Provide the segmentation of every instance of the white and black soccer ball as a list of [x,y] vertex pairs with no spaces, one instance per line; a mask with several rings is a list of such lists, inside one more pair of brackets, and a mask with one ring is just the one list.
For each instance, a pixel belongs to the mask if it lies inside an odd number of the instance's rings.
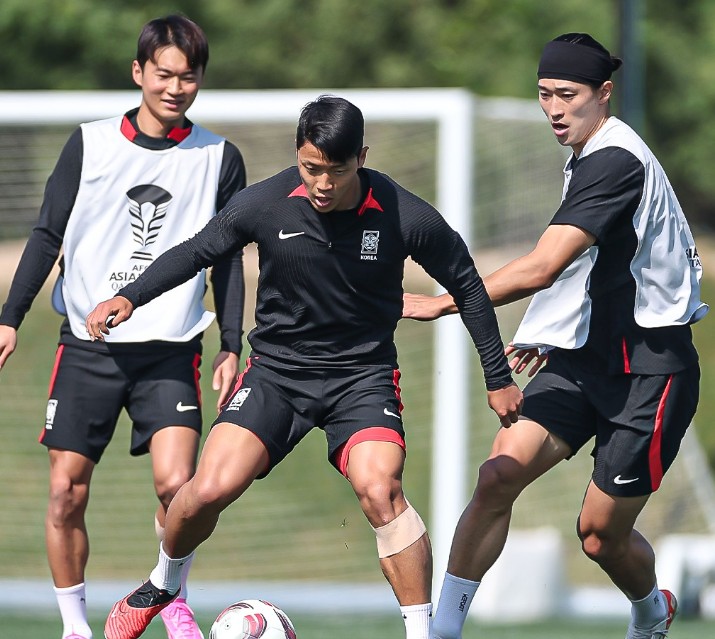
[[259,600],[242,600],[229,606],[218,615],[210,630],[209,639],[296,639],[297,635],[294,626],[285,612],[267,601]]

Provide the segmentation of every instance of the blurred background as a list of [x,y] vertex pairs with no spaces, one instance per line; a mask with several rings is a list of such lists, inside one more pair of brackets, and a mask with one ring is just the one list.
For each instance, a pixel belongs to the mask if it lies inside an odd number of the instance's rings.
[[[298,89],[318,94],[327,90],[458,88],[470,96],[474,117],[463,138],[474,166],[469,239],[479,270],[485,274],[531,246],[559,204],[565,156],[542,117],[536,99],[536,65],[544,43],[563,32],[587,31],[626,62],[615,76],[614,112],[639,130],[668,173],[695,233],[706,273],[704,299],[712,304],[715,182],[712,178],[715,98],[715,3],[708,0],[395,0],[197,0],[193,1],[3,0],[0,9],[0,289],[3,301],[23,245],[37,217],[44,184],[67,137],[82,120],[54,113],[46,91],[71,97],[81,106],[87,91],[117,92],[117,114],[140,103],[129,72],[141,26],[154,17],[180,11],[201,25],[210,40],[210,58],[204,87],[189,117],[234,141],[243,153],[251,183],[293,163],[294,120],[279,122],[199,118],[200,108],[226,89],[239,104],[243,91]],[[213,607],[296,583],[308,598],[333,597],[355,608],[355,602],[339,588],[364,586],[365,607],[392,607],[375,559],[374,538],[348,486],[327,464],[323,437],[316,432],[286,462],[225,513],[215,534],[201,549],[192,573]],[[34,592],[33,605],[54,605],[44,553],[43,525],[47,483],[47,453],[35,442],[44,420],[47,387],[60,318],[50,311],[47,286],[20,330],[18,350],[0,375],[0,593],[9,594],[23,584]],[[673,558],[667,574],[683,585],[685,609],[693,616],[715,615],[715,491],[711,474],[715,468],[715,339],[708,319],[693,327],[703,367],[701,406],[683,453],[638,525]],[[591,469],[587,450],[526,492],[516,510],[512,572],[517,582],[532,573],[553,591],[538,614],[627,614],[598,570],[581,557],[573,525]],[[154,499],[148,458],[128,457],[128,423],[125,418],[95,475],[88,515],[92,552],[87,578],[108,588],[108,598],[144,578],[157,553],[153,527]],[[433,445],[439,435],[434,384],[441,365],[434,356],[434,325],[402,322],[398,334],[409,451],[405,482],[411,500],[429,523],[435,512]],[[430,202],[439,202],[440,129],[436,119],[407,122],[377,116],[367,121],[368,165],[386,172]],[[472,356],[465,488],[473,486],[479,462],[487,455],[496,424],[486,407],[478,361]],[[206,337],[203,376],[206,424],[214,415],[209,369],[218,341],[213,328]],[[2,119],[17,98],[43,114],[32,123]],[[512,335],[525,305],[514,305],[498,312],[505,341]],[[256,256],[249,247],[246,258],[249,288],[245,330],[251,329]],[[434,286],[417,267],[409,266],[405,289],[431,292]],[[485,618],[506,618],[496,586],[493,601],[484,593]],[[698,549],[695,563],[682,548]],[[90,606],[105,602],[90,591]],[[517,588],[512,579],[499,588]]]

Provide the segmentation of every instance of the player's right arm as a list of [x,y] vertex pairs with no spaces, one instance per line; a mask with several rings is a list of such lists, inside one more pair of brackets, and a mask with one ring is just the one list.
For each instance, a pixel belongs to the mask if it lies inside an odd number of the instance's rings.
[[15,273],[6,302],[0,314],[0,369],[14,351],[17,344],[17,331],[57,260],[62,244],[66,227],[75,202],[81,177],[83,148],[81,129],[77,128],[67,141],[47,182],[38,221],[28,240]]

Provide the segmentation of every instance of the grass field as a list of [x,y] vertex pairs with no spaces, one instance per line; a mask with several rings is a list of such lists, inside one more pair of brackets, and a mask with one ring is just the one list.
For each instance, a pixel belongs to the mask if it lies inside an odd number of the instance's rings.
[[[469,622],[463,634],[464,639],[623,639],[627,621],[616,621],[598,622],[590,620],[544,622],[536,624],[510,625],[486,625]],[[387,617],[305,616],[291,615],[297,631],[298,639],[392,639],[403,636],[404,628],[399,616]],[[48,639],[58,636],[58,622],[54,616],[41,616],[23,617],[0,614],[0,635],[5,639]],[[676,620],[671,633],[673,639],[708,639],[715,636],[715,623],[689,620]],[[160,621],[155,619],[141,638],[146,639],[166,639],[166,633]],[[92,617],[91,622],[95,638],[101,637],[104,619]],[[212,620],[202,616],[198,621],[207,639]]]
[[[324,437],[317,431],[266,480],[258,483],[236,505],[225,512],[214,536],[202,546],[191,576],[197,580],[261,579],[276,580],[320,579],[356,583],[384,583],[375,559],[374,536],[363,518],[349,485],[326,463]],[[47,457],[36,441],[44,415],[48,378],[57,338],[58,317],[48,308],[46,297],[39,297],[21,330],[18,350],[0,374],[0,483],[4,486],[0,512],[0,578],[41,578],[50,583],[43,543],[43,521],[47,490]],[[128,457],[128,421],[123,417],[114,440],[96,471],[88,516],[92,548],[88,570],[89,598],[93,579],[142,579],[155,563],[156,549],[152,517],[155,505],[148,459]],[[430,517],[431,384],[433,369],[430,326],[415,322],[400,323],[398,337],[409,450],[405,479],[406,491],[427,522]],[[603,584],[602,574],[581,556],[573,532],[573,522],[591,465],[587,453],[558,468],[523,497],[514,517],[519,526],[551,524],[561,529],[567,542],[568,579]],[[625,623],[620,621],[597,624],[585,621],[541,624],[534,626],[470,626],[463,637],[499,639],[623,638]],[[403,629],[400,618],[300,617],[292,613],[302,639],[400,637]],[[694,329],[703,367],[702,398],[697,423],[712,466],[715,461],[715,429],[710,428],[715,412],[715,334],[710,317]],[[54,610],[42,608],[23,618],[0,611],[0,639],[52,638],[58,636],[58,617]],[[470,449],[471,474],[485,455],[495,427],[484,401],[480,371],[475,367]],[[212,420],[214,395],[210,388],[210,364],[217,344],[214,330],[207,334],[202,375],[206,424]],[[715,638],[715,624],[679,622],[673,639]],[[679,531],[687,504],[674,502],[671,515],[661,523],[665,532]],[[517,314],[499,311],[504,336],[510,335]],[[166,637],[159,623],[144,635],[149,639]],[[706,281],[704,300],[715,301],[713,280]],[[101,636],[102,618],[93,619],[95,637]],[[665,489],[656,498],[667,505],[671,499]],[[211,620],[203,617],[202,626],[207,632]],[[667,485],[675,478],[671,471]]]

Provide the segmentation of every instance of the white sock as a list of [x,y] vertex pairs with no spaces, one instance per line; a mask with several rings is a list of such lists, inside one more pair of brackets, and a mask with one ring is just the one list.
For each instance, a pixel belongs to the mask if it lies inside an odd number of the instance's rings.
[[162,542],[160,548],[158,562],[156,566],[152,571],[149,578],[153,585],[160,589],[165,590],[172,594],[177,592],[181,586],[182,567],[193,558],[193,553],[185,557],[173,559],[168,556],[164,551]]
[[85,584],[81,583],[74,586],[62,588],[53,587],[54,589],[63,623],[63,638],[73,634],[77,634],[88,639],[92,639],[92,632],[87,620],[85,590]]
[[454,576],[446,572],[433,624],[433,639],[460,639],[469,608],[480,583]]
[[668,611],[668,606],[664,596],[659,590],[657,584],[651,592],[643,599],[632,601],[631,616],[632,624],[640,628],[649,628],[656,625],[661,622],[667,617]]
[[432,614],[432,603],[421,604],[405,606],[400,606],[401,611],[406,631],[406,639],[429,639]]
[[[193,552],[182,568],[181,576],[180,597],[186,600],[188,597],[188,587],[187,585],[188,577],[193,560]],[[155,531],[160,542],[163,542],[165,533],[165,527],[160,524],[155,514]]]

